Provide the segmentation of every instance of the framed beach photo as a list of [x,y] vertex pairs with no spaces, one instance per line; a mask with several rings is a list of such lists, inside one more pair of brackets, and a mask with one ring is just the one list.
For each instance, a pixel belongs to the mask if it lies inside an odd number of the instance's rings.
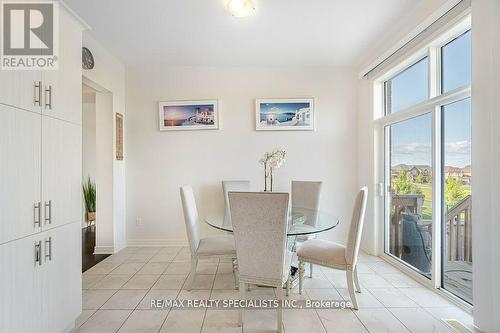
[[159,129],[162,131],[189,130],[219,129],[218,114],[218,105],[217,100],[197,100],[195,101],[181,101],[159,102]]
[[314,130],[314,100],[311,98],[293,98],[291,99],[256,99],[256,108],[255,112],[256,122],[256,130],[260,131],[265,130],[307,130],[311,131]]

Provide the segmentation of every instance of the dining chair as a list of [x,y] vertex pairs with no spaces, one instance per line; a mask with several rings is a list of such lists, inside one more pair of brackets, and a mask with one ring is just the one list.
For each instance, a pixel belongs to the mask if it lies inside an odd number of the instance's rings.
[[361,293],[357,272],[357,261],[365,215],[366,206],[368,191],[367,187],[363,187],[356,196],[346,246],[330,241],[318,239],[314,239],[308,240],[302,244],[297,253],[299,261],[299,294],[301,294],[303,288],[304,266],[305,262],[313,263],[322,266],[346,271],[347,284],[353,308],[357,310],[358,306],[355,293],[354,284],[357,292]]
[[250,181],[244,180],[240,180],[230,181],[224,180],[226,181],[222,181],[222,185],[224,196],[225,211],[224,216],[224,224],[230,224],[231,222],[230,208],[229,203],[228,192],[232,191],[237,192],[246,192],[250,191]]
[[[254,284],[277,288],[277,298],[281,305],[277,308],[278,320],[277,324],[278,332],[282,332],[282,323],[283,311],[281,304],[283,297],[283,286],[286,284],[288,294],[290,283],[289,279],[292,253],[286,250],[289,194],[284,193],[229,192],[229,198],[237,256],[240,297],[244,300],[248,284]],[[243,323],[243,309],[240,307],[239,316],[240,327]]]
[[[191,291],[193,282],[195,278],[197,265],[199,259],[209,258],[230,259],[233,261],[233,274],[237,268],[235,267],[236,251],[234,239],[233,235],[215,236],[200,238],[199,225],[199,217],[196,205],[194,194],[191,186],[185,185],[180,188],[180,192],[184,216],[191,255],[191,266],[189,279],[187,285],[187,289]],[[235,276],[235,286],[237,279]]]
[[[319,209],[321,191],[323,182],[319,181],[292,181],[291,185],[292,191],[291,195],[292,207],[296,209],[299,208],[306,208],[303,212],[306,216],[305,224],[315,226],[318,218],[317,213]],[[313,235],[305,235],[297,236],[295,240],[295,244],[301,244],[309,239],[317,238],[315,234]],[[309,262],[309,272],[311,279],[313,272],[313,264]]]

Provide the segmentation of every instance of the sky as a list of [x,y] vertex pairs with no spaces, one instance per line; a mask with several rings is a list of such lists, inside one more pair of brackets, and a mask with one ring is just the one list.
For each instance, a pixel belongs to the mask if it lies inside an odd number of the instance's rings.
[[[391,165],[403,164],[420,165],[431,165],[432,153],[432,117],[430,113],[395,124],[391,126]],[[443,118],[444,162],[446,166],[464,167],[471,164],[471,100],[470,98],[444,106],[443,111]],[[446,92],[470,83],[471,73],[471,40],[470,31],[443,47],[442,51],[443,91]],[[425,58],[391,80],[392,98],[392,112],[397,112],[405,108],[426,100],[428,96],[427,71],[428,62]]]
[[307,103],[261,103],[260,106],[261,113],[268,114],[266,113],[275,112],[279,112],[294,113],[300,109],[303,108],[309,108],[311,104]]

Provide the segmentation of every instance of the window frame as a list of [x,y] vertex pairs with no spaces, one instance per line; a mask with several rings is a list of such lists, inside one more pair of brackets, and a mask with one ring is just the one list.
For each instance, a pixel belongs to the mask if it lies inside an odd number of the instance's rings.
[[[442,92],[442,64],[441,48],[459,37],[471,29],[471,17],[470,12],[466,12],[444,31],[428,43],[408,54],[398,63],[373,79],[373,121],[375,145],[375,182],[379,189],[379,194],[382,198],[378,202],[378,207],[375,219],[378,227],[379,243],[379,251],[385,260],[396,266],[421,283],[433,289],[467,311],[472,311],[472,305],[468,303],[444,289],[441,272],[442,266],[442,255],[439,250],[442,244],[442,237],[432,237],[432,275],[431,279],[421,275],[408,265],[392,256],[388,250],[388,234],[386,209],[389,209],[387,197],[391,190],[386,187],[387,174],[386,163],[388,159],[387,134],[385,128],[393,124],[432,112],[432,162],[433,178],[432,187],[433,201],[432,205],[433,217],[433,224],[432,231],[433,235],[441,235],[442,222],[444,218],[444,211],[442,207],[442,123],[442,106],[471,97],[471,84],[454,89],[445,93]],[[393,78],[425,57],[428,57],[428,77],[429,99],[394,113],[386,114],[385,99],[386,101],[385,82]]]

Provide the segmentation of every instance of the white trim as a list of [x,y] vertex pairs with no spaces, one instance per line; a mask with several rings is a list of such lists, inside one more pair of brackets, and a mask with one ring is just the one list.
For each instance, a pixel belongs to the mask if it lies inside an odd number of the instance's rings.
[[81,26],[82,28],[82,30],[92,30],[92,29],[84,19],[79,16],[69,5],[68,6],[64,0],[59,0],[60,5],[71,15],[76,19]]
[[393,46],[381,55],[374,61],[370,64],[366,66],[359,72],[358,77],[362,78],[407,44],[420,34],[422,33],[449,11],[454,7],[459,4],[462,0],[449,0],[444,4],[437,10],[429,16],[420,24],[416,27],[409,33],[400,40]]
[[115,252],[114,246],[96,246],[94,249],[94,253],[92,254],[114,254]]
[[126,247],[156,247],[160,246],[163,247],[186,247],[189,245],[185,239],[128,239]]

